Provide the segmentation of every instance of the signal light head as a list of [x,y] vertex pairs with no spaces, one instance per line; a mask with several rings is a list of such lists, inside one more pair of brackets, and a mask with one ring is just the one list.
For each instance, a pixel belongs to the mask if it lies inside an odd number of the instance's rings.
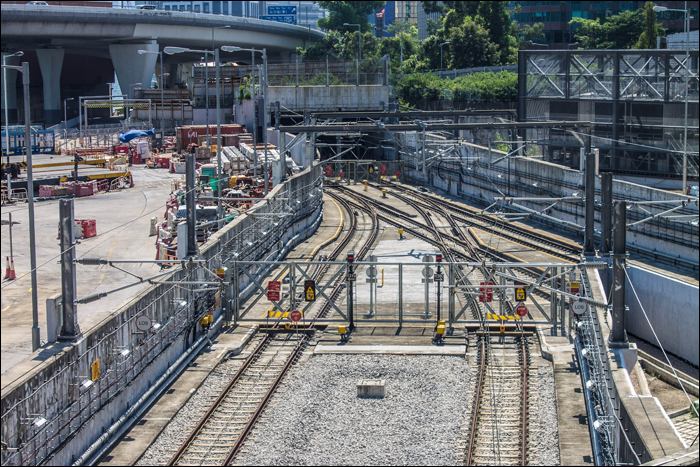
[[441,253],[437,253],[436,256],[436,262],[440,263],[441,261],[442,263],[442,255]]
[[347,261],[350,262],[354,262],[354,259],[355,255],[353,250],[347,252]]

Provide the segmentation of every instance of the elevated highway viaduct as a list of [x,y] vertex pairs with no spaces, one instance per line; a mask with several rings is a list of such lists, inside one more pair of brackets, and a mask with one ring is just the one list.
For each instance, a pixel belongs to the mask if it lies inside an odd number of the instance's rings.
[[[107,83],[112,83],[115,71],[123,92],[129,92],[132,84],[141,83],[147,88],[155,71],[160,74],[157,54],[137,54],[140,49],[156,52],[167,46],[174,46],[210,50],[212,46],[233,45],[243,48],[267,49],[268,56],[272,59],[286,58],[295,50],[323,37],[324,33],[298,26],[247,18],[171,11],[2,4],[1,9],[1,46],[3,56],[19,50],[25,52],[23,57],[8,57],[7,64],[16,65],[23,61],[30,61],[31,87],[41,87],[41,92],[32,90],[32,121],[43,121],[47,127],[63,121],[63,99],[87,95],[107,95]],[[165,72],[170,73],[166,87],[174,88],[178,77],[178,64],[199,61],[201,54],[163,55]],[[17,122],[17,93],[21,93],[21,82],[16,71],[7,70],[8,87],[7,94],[10,124]],[[221,60],[249,63],[251,56],[250,52],[222,53]],[[78,115],[77,104],[69,105],[68,119]]]

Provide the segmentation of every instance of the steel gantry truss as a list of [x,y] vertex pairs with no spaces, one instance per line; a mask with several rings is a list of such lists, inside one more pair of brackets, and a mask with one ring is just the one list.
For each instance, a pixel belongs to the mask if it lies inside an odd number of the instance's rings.
[[[448,301],[446,321],[450,324],[480,322],[484,319],[516,320],[515,307],[521,303],[531,307],[533,319],[537,323],[565,327],[567,312],[574,300],[584,302],[591,306],[607,309],[608,304],[597,300],[581,290],[572,290],[567,286],[580,280],[583,270],[607,268],[608,262],[568,263],[428,262],[416,263],[382,261],[353,263],[353,275],[348,275],[348,263],[340,261],[232,261],[231,266],[231,280],[222,282],[225,287],[232,287],[231,319],[235,322],[258,322],[269,319],[286,318],[289,311],[298,309],[307,314],[313,307],[327,304],[337,312],[337,316],[315,320],[327,323],[348,321],[347,303],[330,297],[328,292],[340,283],[358,282],[356,296],[370,297],[370,302],[365,304],[371,310],[379,310],[356,321],[387,322],[402,324],[407,321],[426,320],[430,314],[416,312],[416,303],[424,303],[432,309],[436,304],[437,288],[444,289],[443,300]],[[439,265],[444,269],[444,277],[435,283],[436,288],[426,288],[425,296],[416,292],[414,281],[419,271],[426,277],[432,277],[432,269]],[[279,271],[268,279],[283,283],[279,300],[266,301],[267,285],[260,271],[277,267]],[[304,301],[303,284],[313,278],[312,271],[328,268],[329,273],[315,284],[316,299],[312,302]],[[376,277],[377,271],[381,271],[381,293],[371,294],[364,290],[360,276]],[[249,278],[253,291],[248,300],[242,301],[236,292],[238,281]],[[480,302],[481,282],[492,282],[494,302]],[[484,309],[484,315],[476,320],[464,314],[477,301]],[[513,292],[515,286],[525,288],[526,300],[517,300]],[[568,318],[568,327],[574,322]],[[376,280],[369,287],[376,287]]]

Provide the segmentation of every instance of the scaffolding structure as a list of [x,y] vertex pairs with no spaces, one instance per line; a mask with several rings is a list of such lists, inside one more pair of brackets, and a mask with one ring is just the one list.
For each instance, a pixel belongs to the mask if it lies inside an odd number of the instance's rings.
[[[600,169],[616,172],[641,175],[681,177],[685,143],[685,114],[686,82],[688,82],[687,149],[688,176],[691,181],[698,179],[698,50],[691,50],[687,64],[685,50],[561,50],[534,51],[522,50],[519,59],[519,92],[518,113],[520,122],[549,121],[592,121],[593,146],[600,151]],[[542,141],[546,160],[576,168],[579,164],[580,139],[570,131],[553,129],[537,129],[521,134],[525,139]]]

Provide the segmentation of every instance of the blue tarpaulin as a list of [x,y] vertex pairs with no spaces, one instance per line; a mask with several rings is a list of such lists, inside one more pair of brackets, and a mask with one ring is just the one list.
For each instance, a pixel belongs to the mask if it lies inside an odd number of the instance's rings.
[[119,135],[118,139],[122,142],[126,143],[136,138],[146,136],[152,136],[156,134],[153,128],[149,130],[135,130],[133,129]]

